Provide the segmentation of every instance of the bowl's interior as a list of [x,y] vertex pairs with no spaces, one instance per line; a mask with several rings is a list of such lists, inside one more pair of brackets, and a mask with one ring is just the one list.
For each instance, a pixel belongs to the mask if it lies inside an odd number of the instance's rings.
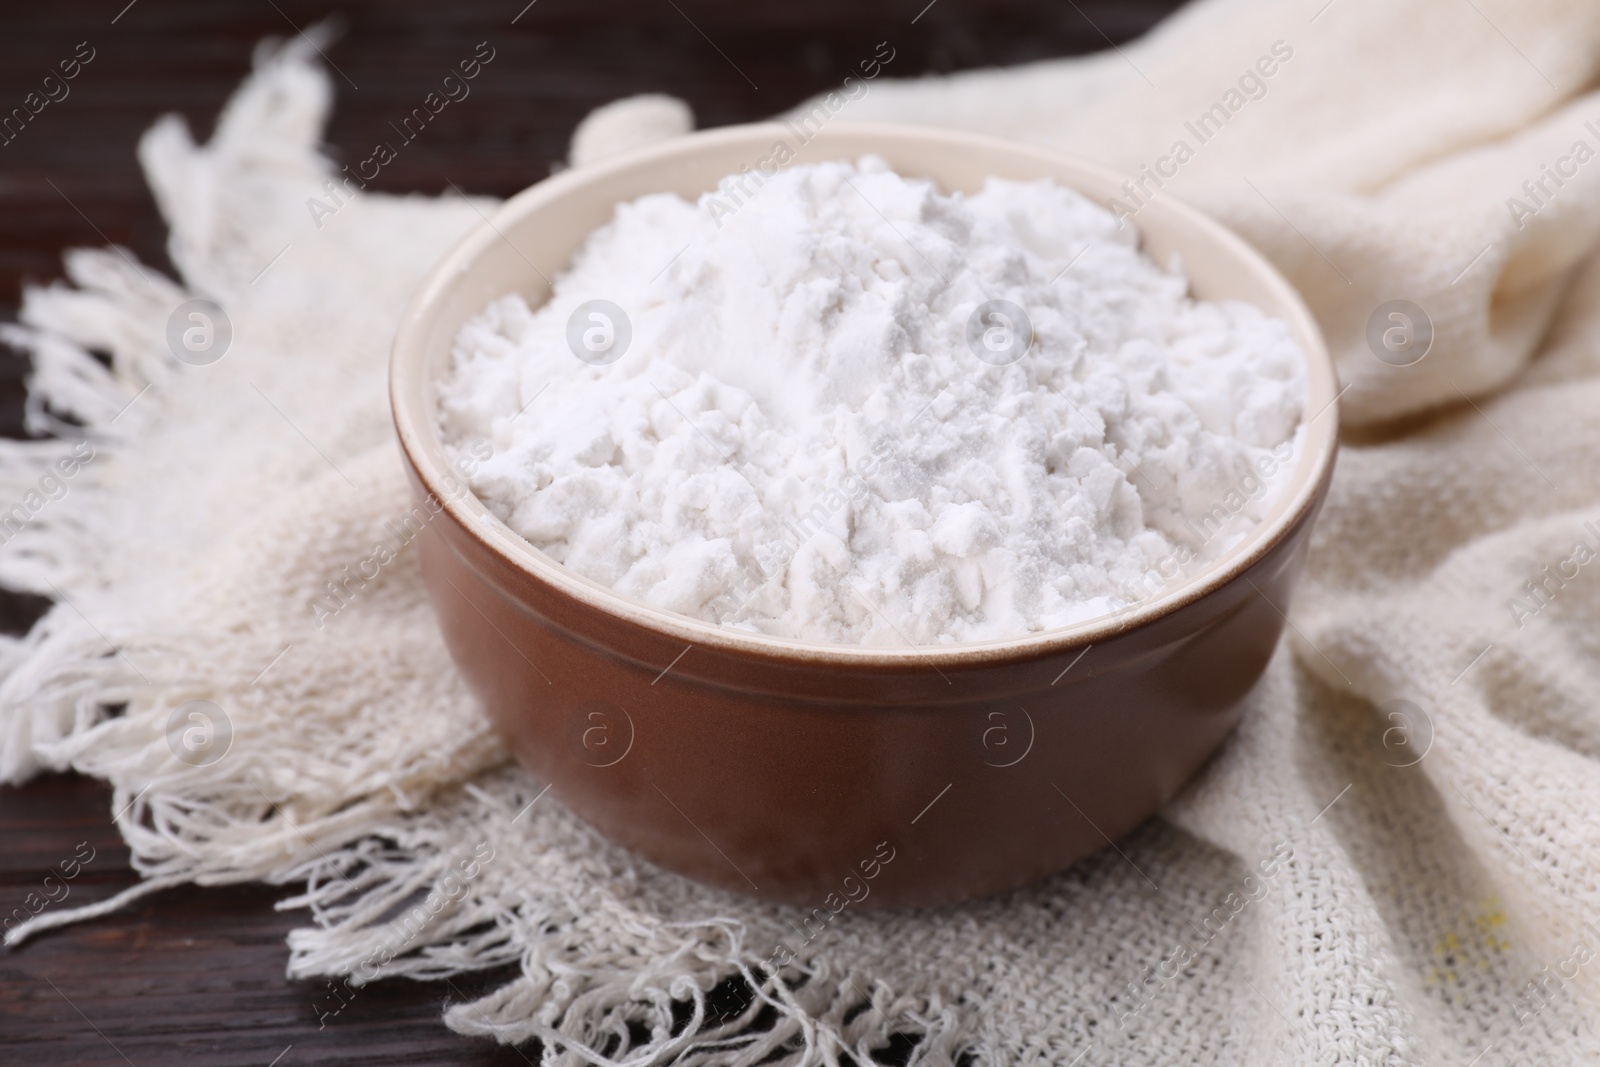
[[922,656],[944,660],[1085,644],[1148,621],[1223,585],[1286,533],[1309,509],[1334,453],[1337,425],[1335,376],[1317,325],[1293,288],[1258,254],[1217,223],[1166,196],[1150,201],[1135,216],[1147,253],[1164,266],[1178,253],[1195,297],[1246,301],[1287,322],[1308,357],[1307,429],[1289,482],[1268,515],[1238,546],[1204,569],[1174,583],[1167,593],[1113,616],[1004,641],[900,649],[818,644],[729,630],[634,601],[559,565],[500,522],[473,495],[460,492],[436,431],[434,382],[447,369],[452,343],[462,324],[495,298],[517,291],[535,308],[548,298],[550,283],[592,231],[610,220],[617,204],[653,192],[672,191],[691,199],[714,188],[722,177],[789,155],[789,165],[878,154],[902,176],[931,178],[948,191],[977,191],[989,176],[1022,180],[1052,177],[1102,203],[1124,197],[1122,176],[1101,167],[1044,150],[964,133],[884,124],[836,123],[806,138],[787,125],[767,124],[713,130],[554,177],[513,197],[455,247],[418,288],[397,331],[391,370],[391,397],[401,441],[425,483],[456,517],[517,566],[591,604],[691,642],[867,660]]

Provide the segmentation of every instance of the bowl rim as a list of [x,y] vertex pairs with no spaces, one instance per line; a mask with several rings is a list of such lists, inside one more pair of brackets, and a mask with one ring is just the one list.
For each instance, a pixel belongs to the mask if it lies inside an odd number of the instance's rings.
[[[1164,192],[1139,210],[1170,217],[1196,230],[1256,278],[1279,304],[1270,313],[1286,322],[1306,352],[1307,410],[1320,398],[1326,401],[1299,425],[1311,464],[1297,467],[1273,514],[1203,570],[1171,583],[1171,589],[1122,609],[1065,626],[1012,637],[942,645],[868,646],[822,643],[727,628],[630,598],[553,560],[498,519],[455,476],[437,434],[424,334],[457,278],[470,272],[481,253],[504,237],[508,223],[627,171],[648,171],[664,162],[745,143],[758,154],[790,129],[777,121],[703,130],[555,174],[509,198],[463,237],[433,266],[413,292],[397,326],[391,350],[389,391],[392,416],[402,450],[424,489],[463,530],[502,561],[532,579],[605,614],[686,644],[741,655],[838,667],[903,668],[921,665],[955,669],[1003,661],[1029,660],[1077,651],[1154,623],[1236,581],[1281,543],[1313,513],[1330,478],[1337,447],[1339,384],[1322,332],[1298,291],[1262,254],[1213,218]],[[1062,184],[1077,189],[1074,179],[1088,177],[1115,188],[1127,179],[1122,173],[1078,156],[1022,142],[951,129],[896,123],[836,120],[811,136],[804,146],[865,139],[915,141],[955,153],[1001,153],[1047,166]]]

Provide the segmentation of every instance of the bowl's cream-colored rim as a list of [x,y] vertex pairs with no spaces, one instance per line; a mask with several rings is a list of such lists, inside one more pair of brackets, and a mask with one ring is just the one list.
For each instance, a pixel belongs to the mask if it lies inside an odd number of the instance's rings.
[[[390,398],[400,442],[426,486],[461,525],[520,570],[595,608],[686,643],[742,653],[839,666],[950,667],[1039,657],[1101,642],[1160,618],[1234,581],[1289,533],[1314,505],[1337,448],[1337,380],[1319,328],[1298,293],[1258,252],[1212,219],[1163,193],[1140,208],[1136,221],[1146,236],[1166,228],[1185,231],[1190,241],[1203,240],[1216,255],[1219,270],[1238,272],[1267,295],[1268,311],[1288,323],[1307,357],[1307,418],[1296,469],[1274,508],[1246,539],[1202,571],[1175,584],[1172,591],[1122,612],[1012,639],[935,646],[867,647],[808,642],[729,629],[635,601],[560,565],[497,519],[473,494],[447,490],[456,480],[437,434],[427,338],[454,285],[471,272],[484,253],[531,213],[617,184],[643,175],[638,195],[650,190],[649,175],[693,165],[698,156],[725,156],[733,148],[755,163],[780,139],[797,140],[790,126],[758,124],[705,131],[557,175],[513,196],[446,254],[414,292],[397,329],[391,360]],[[970,133],[894,124],[836,122],[805,140],[801,161],[850,158],[897,148],[924,158],[935,156],[970,170],[975,159],[994,161],[994,173],[1004,173],[1006,162],[1026,170],[1041,170],[1103,203],[1122,192],[1124,175],[1069,155]],[[708,191],[726,170],[705,175]],[[1191,283],[1199,287],[1203,278],[1190,264]]]

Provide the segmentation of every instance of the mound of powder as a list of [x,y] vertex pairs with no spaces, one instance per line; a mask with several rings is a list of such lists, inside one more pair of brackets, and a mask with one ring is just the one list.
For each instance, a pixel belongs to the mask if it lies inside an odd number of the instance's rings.
[[627,203],[588,239],[537,311],[515,294],[498,299],[461,329],[438,399],[441,436],[471,472],[472,490],[511,528],[561,564],[636,600],[727,626],[801,639],[868,645],[932,645],[1013,637],[1107,614],[1161,594],[1238,543],[1272,504],[1293,464],[1305,399],[1305,358],[1286,325],[1249,305],[1191,300],[1185,278],[1140,253],[1136,229],[1057,183],[990,180],[976,196],[948,195],[870,158],[784,169],[747,197],[727,186],[695,203],[664,193]]

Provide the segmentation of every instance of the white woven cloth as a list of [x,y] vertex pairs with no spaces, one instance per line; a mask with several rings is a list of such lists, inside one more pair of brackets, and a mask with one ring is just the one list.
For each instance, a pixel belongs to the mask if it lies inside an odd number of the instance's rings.
[[[31,291],[14,338],[35,352],[34,424],[92,438],[94,458],[44,482],[68,444],[11,443],[0,454],[0,490],[27,522],[0,550],[0,581],[59,601],[33,633],[0,649],[0,775],[71,766],[113,783],[112,808],[148,886],[262,880],[289,885],[311,920],[291,937],[290,974],[435,977],[515,961],[521,976],[444,1017],[458,1031],[541,1041],[553,1063],[862,1063],[899,1033],[919,1064],[1595,1063],[1600,982],[1600,469],[1600,95],[1583,95],[1600,57],[1600,7],[1582,0],[1207,0],[1140,42],[1092,58],[902,84],[876,79],[839,114],[955,124],[1060,146],[1138,174],[1143,164],[1175,174],[1164,189],[1214,211],[1264,250],[1305,292],[1338,355],[1348,438],[1287,638],[1228,745],[1178,801],[1114,849],[1023,891],[938,912],[838,915],[779,977],[751,969],[796,935],[793,913],[705,889],[642,863],[590,833],[506,759],[447,661],[408,549],[319,629],[309,601],[365,558],[407,501],[384,401],[386,351],[399,308],[427,266],[491,205],[457,196],[328,198],[318,143],[330,85],[302,48],[266,53],[204,148],[172,120],[149,133],[141,155],[171,231],[180,285],[110,250],[70,254],[71,285]],[[221,304],[233,328],[230,348],[208,367],[174,360],[165,335],[174,307],[199,295]],[[1434,340],[1421,362],[1377,358],[1366,334],[1375,308],[1402,299],[1426,310]],[[760,990],[745,1009],[719,1012],[707,992],[735,974]],[[184,748],[196,720],[188,701],[214,703],[212,747]],[[1186,128],[1219,103],[1203,145]],[[1257,67],[1281,40],[1291,56]],[[1163,163],[1183,138],[1193,157]],[[588,142],[615,145],[603,121]]]

